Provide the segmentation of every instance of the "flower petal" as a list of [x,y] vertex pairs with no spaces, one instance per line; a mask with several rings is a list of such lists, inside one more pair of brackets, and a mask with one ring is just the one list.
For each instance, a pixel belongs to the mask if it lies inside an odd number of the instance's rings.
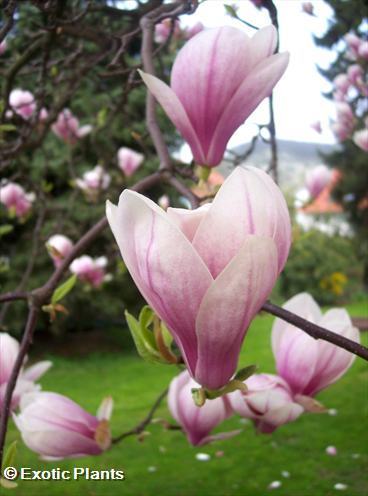
[[211,137],[211,143],[206,154],[207,164],[213,166],[219,164],[222,159],[227,143],[232,135],[235,131],[255,109],[263,99],[271,94],[272,90],[285,71],[288,64],[289,57],[287,53],[273,55],[255,66],[237,90],[223,112]]
[[271,239],[254,236],[248,236],[238,253],[211,285],[204,297],[199,310],[196,323],[196,329],[198,341],[198,359],[195,375],[197,382],[210,389],[216,389],[226,384],[235,371],[242,341],[249,325],[251,320],[259,310],[271,291],[277,277],[277,251],[274,243]]
[[[322,316],[320,308],[310,294],[306,293],[300,293],[288,300],[283,306],[283,308],[314,323],[318,323]],[[283,320],[276,317],[272,329],[272,345],[273,353],[277,361],[278,350],[279,350],[281,338],[283,338],[283,334],[290,324]],[[292,338],[292,333],[288,335]]]
[[[278,251],[279,266],[278,270],[281,270],[286,260],[290,245],[291,232],[290,221],[286,203],[279,189],[268,175],[259,169],[252,167],[243,168],[238,166],[225,181],[215,198],[209,210],[197,230],[193,241],[193,245],[204,261],[214,277],[218,275],[239,250],[247,235],[252,234],[273,238]],[[221,249],[218,248],[221,242]]]
[[207,213],[211,205],[210,204],[206,204],[194,210],[190,210],[186,209],[169,207],[167,210],[167,214],[173,223],[175,223],[188,239],[191,242],[193,238],[200,223],[204,217]]
[[126,190],[120,196],[118,208],[108,202],[106,211],[109,222],[122,254],[124,261],[141,293],[147,301],[168,326],[181,350],[190,370],[194,371],[197,353],[197,342],[195,330],[195,321],[199,306],[205,293],[212,281],[209,271],[188,240],[178,228],[170,220],[166,213],[152,201],[137,193]]
[[52,361],[40,361],[42,362],[38,362],[32,366],[27,368],[22,374],[21,377],[26,380],[31,381],[37,381],[43,374],[47,372],[52,365]]
[[159,79],[149,74],[139,71],[140,75],[150,91],[161,105],[170,119],[190,146],[194,157],[197,162],[201,164],[207,163],[205,157],[201,144],[184,108],[177,96],[171,88]]

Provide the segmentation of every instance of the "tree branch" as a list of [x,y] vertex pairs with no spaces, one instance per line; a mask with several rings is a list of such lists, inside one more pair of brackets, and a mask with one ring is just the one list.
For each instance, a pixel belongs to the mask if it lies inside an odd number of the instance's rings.
[[360,344],[345,337],[315,324],[295,314],[268,301],[263,305],[262,310],[276,316],[302,330],[315,339],[321,339],[329,342],[354,354],[368,361],[368,349]]

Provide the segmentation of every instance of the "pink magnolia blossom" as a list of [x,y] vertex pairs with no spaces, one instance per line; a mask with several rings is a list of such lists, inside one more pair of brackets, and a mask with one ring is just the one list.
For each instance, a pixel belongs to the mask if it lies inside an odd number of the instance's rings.
[[[312,397],[320,391],[338,380],[347,370],[351,365],[355,356],[349,352],[330,343],[322,340],[316,340],[297,328],[277,318],[274,323],[272,330],[272,346],[278,374],[287,381],[293,393]],[[330,309],[323,316],[320,309],[312,297],[306,293],[301,293],[291,299],[282,307],[314,323],[359,343],[359,330],[353,327],[348,313],[343,309]]]
[[345,102],[339,102],[337,103],[336,104],[336,109],[338,121],[343,123],[347,125],[353,125],[355,119],[353,111],[349,103]]
[[306,186],[308,190],[311,197],[316,198],[327,185],[330,181],[331,177],[331,171],[327,167],[323,165],[319,165],[311,170],[312,171],[307,172],[306,179]]
[[310,126],[313,130],[320,134],[321,132],[322,134],[322,130],[321,123],[320,121],[315,121],[311,123]]
[[302,5],[302,11],[307,14],[310,15],[314,15],[314,7],[312,3],[310,2],[303,2]]
[[29,91],[25,91],[21,89],[15,89],[11,91],[9,98],[9,104],[13,111],[19,115],[26,120],[30,119],[36,109],[36,103],[33,94]]
[[70,254],[73,248],[73,242],[69,238],[61,234],[57,234],[50,237],[46,244],[46,246],[55,266],[56,267],[60,266],[64,258]]
[[154,39],[156,43],[164,43],[168,38],[171,32],[172,28],[172,23],[174,23],[173,34],[173,38],[179,38],[181,34],[180,24],[177,20],[173,20],[169,18],[155,25]]
[[[13,368],[19,352],[19,345],[18,341],[6,333],[0,333],[0,411],[1,411],[5,395],[8,382]],[[20,374],[19,374],[15,389],[12,396],[11,405],[11,409],[13,410],[18,407],[22,394],[39,389],[39,386],[34,383],[51,367],[52,363],[49,361],[43,361],[37,363],[30,367],[26,368],[22,367]]]
[[123,147],[118,150],[117,158],[118,156],[118,164],[119,168],[123,171],[126,177],[132,176],[142,163],[144,159],[144,155],[141,154],[127,147]]
[[46,121],[48,117],[49,114],[47,109],[44,107],[40,109],[39,116],[39,121],[42,122]]
[[338,122],[336,122],[331,125],[331,129],[338,141],[344,141],[348,138],[349,138],[352,132],[352,130],[351,125],[347,125],[344,123]]
[[358,57],[359,48],[362,43],[362,40],[356,34],[351,32],[351,33],[346,34],[344,37],[346,43],[347,43],[349,50],[348,55],[349,55],[351,59],[356,60]]
[[363,150],[367,152],[368,152],[368,129],[361,129],[363,130],[356,131],[353,136],[353,140],[356,145]]
[[95,199],[97,194],[101,191],[107,189],[111,181],[110,175],[99,165],[90,170],[84,173],[82,179],[78,178],[75,182],[76,186],[84,192],[90,199]]
[[224,396],[208,401],[201,407],[196,406],[193,400],[191,389],[200,386],[190,377],[189,372],[185,370],[171,381],[168,394],[168,406],[172,416],[182,427],[186,434],[189,442],[194,446],[206,444],[216,440],[229,438],[239,433],[241,431],[235,431],[211,435],[210,432],[219,424],[232,415],[232,411],[228,399]]
[[190,39],[205,29],[204,25],[200,22],[198,22],[186,30],[185,35],[187,39]]
[[14,213],[17,217],[22,218],[30,211],[32,207],[32,203],[36,196],[32,193],[26,193],[23,188],[18,183],[8,182],[0,186],[0,203],[4,204],[10,213]]
[[291,232],[290,220],[286,204],[281,192],[269,176],[259,169],[251,167],[243,168],[237,167],[222,185],[213,202],[192,211],[170,207],[166,213],[156,204],[142,195],[125,189],[120,197],[118,207],[107,202],[107,216],[125,263],[141,293],[158,315],[168,326],[178,345],[192,377],[200,384],[210,389],[217,389],[226,384],[235,371],[242,342],[248,326],[267,298],[288,256]]
[[261,8],[263,6],[264,0],[250,0],[253,5],[258,8]]
[[101,257],[94,259],[86,255],[84,255],[74,260],[70,266],[70,269],[72,273],[77,275],[78,278],[84,282],[89,283],[92,287],[98,288],[102,284],[106,277],[105,270],[107,263],[106,257]]
[[158,202],[159,206],[165,210],[166,210],[169,208],[170,204],[170,200],[168,196],[168,195],[164,194],[166,195],[162,195],[158,200]]
[[54,134],[67,143],[71,144],[75,144],[78,140],[82,138],[88,134],[92,131],[92,126],[88,125],[82,126],[79,125],[79,121],[72,113],[69,109],[65,109],[61,112],[60,112],[56,121],[51,127]]
[[333,81],[334,85],[338,90],[344,94],[347,92],[351,84],[351,83],[347,74],[338,74],[334,79]]
[[111,415],[113,403],[110,397],[103,400],[96,417],[90,414],[69,398],[52,392],[39,392],[25,395],[22,399],[20,405],[20,413],[13,416],[15,422],[27,447],[40,455],[43,459],[52,460],[85,456],[90,455],[98,455],[109,448],[111,443],[111,438],[109,426],[109,419]]
[[348,69],[347,74],[351,83],[354,85],[361,84],[363,75],[364,73],[363,68],[358,64],[352,64]]
[[258,431],[265,433],[272,433],[277,427],[295,420],[303,413],[304,408],[293,400],[293,395],[288,383],[281,378],[275,375],[267,374],[257,374],[244,381],[248,388],[248,392],[236,391],[228,395],[231,406],[235,412],[242,416],[253,420]]
[[1,42],[0,43],[0,56],[5,52],[7,47],[7,43],[5,39]]
[[250,39],[242,30],[226,26],[220,28],[206,29],[187,42],[176,57],[171,74],[171,87],[152,75],[140,73],[145,83],[164,109],[168,116],[190,146],[195,160],[198,164],[210,167],[216,166],[221,162],[228,142],[234,132],[255,109],[263,99],[271,93],[273,88],[284,72],[288,63],[288,53],[274,54],[277,38],[275,27],[270,26],[260,30]]
[[368,60],[368,42],[363,40],[358,49],[358,56],[363,59]]

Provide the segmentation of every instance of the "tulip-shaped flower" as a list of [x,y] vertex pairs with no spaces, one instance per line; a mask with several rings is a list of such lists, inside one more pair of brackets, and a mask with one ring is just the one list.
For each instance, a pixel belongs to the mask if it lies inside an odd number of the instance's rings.
[[77,178],[75,183],[78,188],[83,191],[88,199],[93,200],[97,200],[99,192],[107,189],[110,183],[111,179],[110,175],[99,165],[90,170],[84,173],[82,179]]
[[26,193],[22,186],[16,183],[8,182],[0,186],[0,203],[4,204],[10,214],[14,214],[19,218],[23,218],[30,211],[32,207],[32,203],[36,196],[32,193]]
[[69,398],[52,392],[41,392],[26,394],[22,399],[20,405],[20,414],[13,416],[17,427],[21,433],[24,442],[28,448],[37,453],[44,459],[49,460],[80,457],[91,455],[99,455],[110,447],[111,441],[109,422],[113,406],[111,397],[105,398],[100,407],[96,417],[90,414]]
[[208,401],[201,407],[195,406],[192,396],[191,389],[199,386],[190,376],[187,371],[184,371],[171,381],[168,394],[168,405],[172,416],[181,426],[186,433],[188,441],[194,446],[206,444],[216,440],[226,439],[239,433],[239,430],[212,435],[209,434],[216,426],[232,415],[232,411],[230,407],[229,400],[224,396]]
[[[154,39],[156,43],[165,43],[168,38],[171,32],[173,33],[173,37],[179,39],[181,34],[180,23],[176,20],[168,18],[155,25]],[[174,26],[171,25],[174,23]]]
[[363,130],[356,131],[353,136],[353,140],[356,145],[363,150],[367,152],[368,152],[368,129],[361,129]]
[[236,413],[245,418],[252,419],[258,431],[264,433],[272,433],[277,427],[295,420],[303,413],[304,409],[301,405],[293,401],[293,396],[290,388],[286,382],[282,378],[275,375],[267,374],[252,375],[245,383],[248,388],[248,392],[236,391],[228,395],[231,406]]
[[316,198],[327,185],[330,181],[331,177],[331,172],[325,165],[321,165],[314,168],[306,174],[306,186],[308,190],[311,197]]
[[9,103],[14,112],[21,116],[23,119],[27,120],[31,118],[36,109],[36,103],[33,95],[31,92],[20,89],[14,89],[9,96]]
[[[276,319],[272,329],[272,346],[278,374],[287,381],[294,395],[313,396],[326,387],[335,382],[346,372],[356,357],[351,353],[326,341],[314,339],[302,331],[280,319]],[[291,299],[282,307],[314,323],[359,343],[359,330],[353,327],[350,317],[344,309],[332,309],[322,315],[320,308],[309,294],[301,293]]]
[[178,345],[192,377],[201,385],[210,389],[216,389],[225,385],[235,372],[239,353],[248,326],[269,295],[276,280],[286,261],[290,245],[291,228],[287,207],[281,192],[269,176],[259,169],[237,167],[223,184],[212,203],[192,211],[183,209],[169,208],[166,213],[156,204],[142,195],[126,189],[120,196],[118,208],[108,201],[107,216],[126,265],[143,296],[168,327]]
[[162,106],[169,117],[191,148],[194,159],[200,165],[211,167],[218,165],[222,160],[227,143],[234,132],[255,109],[261,101],[271,93],[273,88],[284,72],[288,63],[288,54],[273,54],[277,40],[276,29],[272,26],[260,30],[251,39],[241,30],[231,27],[224,27],[205,30],[198,34],[186,43],[177,56],[171,74],[171,88],[152,75],[141,73],[143,80]]
[[70,266],[71,273],[78,275],[77,276],[80,280],[89,284],[93,287],[98,288],[104,281],[106,277],[105,270],[107,263],[106,257],[99,257],[93,260],[89,255],[84,255],[74,260]]
[[51,126],[53,133],[65,142],[65,143],[74,144],[80,139],[89,134],[92,130],[92,125],[85,125],[80,127],[79,121],[72,113],[69,109],[65,109],[61,112],[60,112],[55,123]]
[[7,47],[7,43],[5,39],[1,42],[0,43],[0,56],[5,52]]
[[135,171],[139,168],[142,163],[144,159],[143,155],[127,147],[123,147],[118,150],[117,156],[118,158],[118,165],[127,178],[133,175]]
[[70,254],[73,248],[73,242],[69,238],[61,234],[57,234],[50,237],[47,242],[46,246],[51,257],[54,263],[55,267],[59,267],[62,262],[64,258]]
[[[19,351],[19,343],[7,333],[0,333],[0,411],[1,411],[6,391],[7,385]],[[39,389],[39,386],[34,383],[51,367],[52,363],[49,361],[44,361],[36,363],[32,366],[25,369],[23,366],[19,375],[12,397],[11,404],[11,409],[16,409],[22,396],[22,394]]]

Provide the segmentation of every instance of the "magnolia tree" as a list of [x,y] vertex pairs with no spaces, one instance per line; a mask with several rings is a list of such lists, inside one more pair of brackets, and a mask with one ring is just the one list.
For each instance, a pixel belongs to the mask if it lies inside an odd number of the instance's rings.
[[[227,5],[228,12],[239,21],[239,27],[206,28],[199,23],[189,30],[180,26],[180,15],[195,13],[197,2],[185,0],[169,3],[154,0],[140,3],[132,10],[102,2],[32,2],[9,2],[3,14],[0,34],[2,63],[1,138],[1,210],[4,221],[1,236],[17,236],[24,250],[29,250],[27,266],[16,289],[0,294],[0,302],[8,307],[19,300],[29,307],[20,343],[6,332],[0,333],[0,460],[4,459],[7,428],[12,418],[26,446],[46,459],[99,455],[130,435],[141,435],[166,395],[169,411],[191,444],[200,445],[240,434],[236,431],[214,434],[210,432],[232,414],[251,419],[257,431],[267,434],[309,412],[321,413],[326,410],[318,400],[318,393],[339,379],[349,368],[356,354],[368,360],[368,350],[359,344],[359,334],[345,309],[331,309],[324,314],[308,293],[295,295],[281,307],[269,302],[269,296],[287,260],[291,242],[291,225],[287,205],[277,183],[272,90],[288,68],[288,53],[278,53],[277,11],[272,1],[252,2],[268,10],[271,24],[249,36],[243,30],[235,8]],[[104,398],[95,416],[65,396],[40,390],[37,380],[51,365],[50,361],[24,366],[42,313],[48,314],[53,322],[68,310],[62,299],[74,289],[77,278],[91,291],[103,292],[116,273],[119,251],[129,273],[147,304],[136,318],[126,311],[126,319],[138,352],[144,360],[179,367],[181,371],[158,397],[145,419],[112,440],[109,425],[113,407],[113,398]],[[204,197],[198,194],[198,187],[211,185],[212,170],[222,162],[230,137],[265,98],[270,100],[271,174],[252,166],[237,166],[221,185]],[[251,321],[261,310],[276,315],[271,334],[277,375],[265,374],[250,364],[237,363]],[[29,288],[30,275],[47,249],[50,274],[38,287]],[[189,166],[173,158],[172,151],[184,140],[190,147],[194,159]],[[65,217],[73,218],[76,201],[87,206],[84,219],[72,229]],[[21,31],[29,16],[39,28],[27,46]],[[320,190],[319,175],[310,178],[310,190]],[[180,197],[187,208],[170,207],[170,202]],[[32,239],[21,237],[28,224],[32,226]],[[96,219],[106,201],[106,216]],[[112,296],[120,301],[117,289]]]

